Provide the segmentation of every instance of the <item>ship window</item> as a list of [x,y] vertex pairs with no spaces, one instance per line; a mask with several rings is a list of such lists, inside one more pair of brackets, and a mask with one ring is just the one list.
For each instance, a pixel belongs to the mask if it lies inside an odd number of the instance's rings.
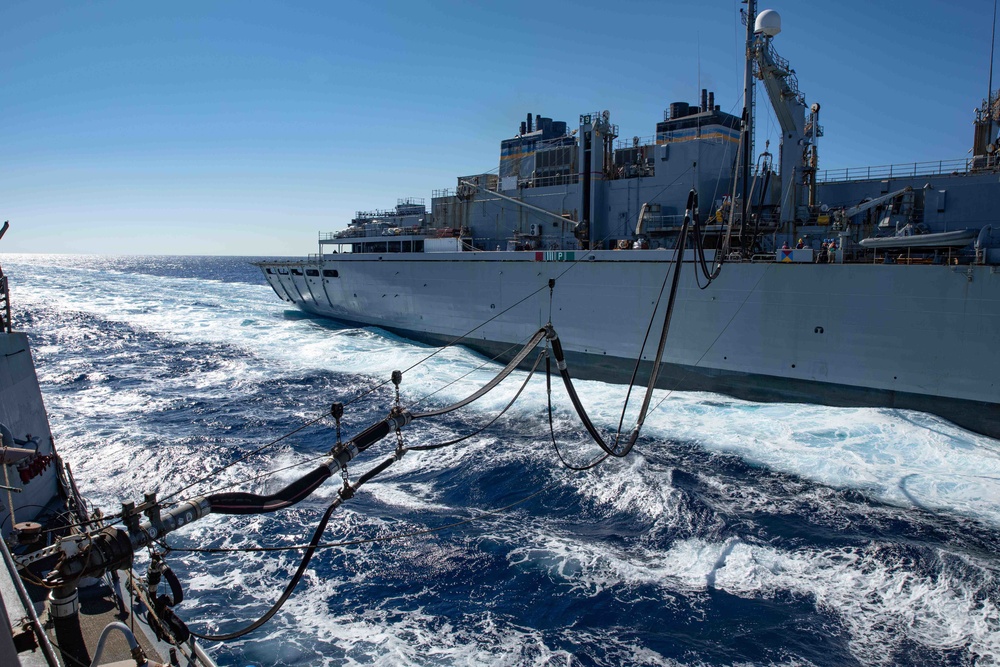
[[288,273],[288,269],[279,268],[278,270],[277,270],[279,274],[283,275],[287,275]]
[[300,276],[304,275],[303,274],[301,269],[297,269],[293,268],[291,271],[293,275]]
[[269,267],[268,267],[265,269],[267,274],[272,274],[275,272]]
[[417,252],[423,252],[424,248],[424,241],[422,240],[416,240],[414,243],[414,251]]
[[317,276],[319,275],[319,271],[315,269],[307,269],[306,271],[306,275],[309,276]]
[[334,277],[332,278],[340,277],[338,271],[334,269],[333,270],[329,269],[323,269],[323,277]]

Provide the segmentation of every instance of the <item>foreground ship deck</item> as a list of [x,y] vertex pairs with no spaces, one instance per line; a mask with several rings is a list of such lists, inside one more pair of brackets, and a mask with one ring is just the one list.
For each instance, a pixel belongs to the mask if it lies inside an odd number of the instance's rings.
[[[141,616],[142,602],[120,602],[115,595],[128,595],[128,573],[119,573],[116,587],[103,578],[83,582],[76,603],[64,605],[74,613],[63,613],[49,599],[50,589],[36,584],[55,560],[40,561],[26,574],[14,560],[47,545],[55,535],[70,533],[74,522],[86,518],[84,507],[66,468],[55,451],[35,373],[27,335],[3,329],[0,333],[0,420],[6,435],[3,449],[4,465],[0,535],[0,664],[50,666],[88,664],[92,658],[98,664],[158,664],[170,661],[171,647],[151,639],[154,635]],[[203,658],[189,663],[193,665],[214,665],[193,643],[173,652],[175,658],[196,650]],[[127,640],[121,629],[131,627],[131,637]],[[134,652],[129,642],[137,642],[142,652]],[[20,532],[31,537],[16,537]]]

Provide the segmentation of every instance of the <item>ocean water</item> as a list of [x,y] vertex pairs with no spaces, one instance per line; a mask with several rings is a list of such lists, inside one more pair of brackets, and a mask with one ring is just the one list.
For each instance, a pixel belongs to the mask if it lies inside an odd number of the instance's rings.
[[[1000,665],[1000,443],[919,412],[746,402],[706,393],[661,393],[634,453],[584,473],[561,468],[549,441],[544,379],[536,376],[512,409],[479,435],[444,450],[409,453],[335,512],[323,541],[375,540],[318,551],[291,599],[268,624],[240,640],[206,646],[221,665]],[[394,401],[388,376],[425,358],[435,350],[371,329],[348,327],[304,316],[278,300],[246,257],[116,257],[3,255],[0,260],[11,279],[15,325],[29,332],[57,444],[85,494],[108,513],[149,491],[167,495],[324,414],[335,401],[348,402],[343,430],[347,438],[385,415]],[[188,596],[176,611],[195,631],[230,632],[251,623],[275,601],[298,563],[299,552],[176,553],[167,556]],[[286,545],[306,542],[341,481],[333,478],[295,508],[254,517],[211,516],[168,537],[171,547]],[[310,469],[335,442],[334,424],[328,418],[223,471],[184,494],[230,489],[270,492]],[[465,396],[491,377],[498,367],[458,346],[441,352],[405,374],[400,393],[404,405],[441,406]],[[438,443],[477,430],[501,412],[526,375],[518,373],[485,400],[441,419],[417,422],[403,433],[407,445]],[[597,453],[557,389],[555,428],[562,453],[578,463]],[[615,428],[625,388],[583,381],[577,386],[599,429]],[[389,438],[368,450],[349,470],[353,479],[390,455],[396,444]]]

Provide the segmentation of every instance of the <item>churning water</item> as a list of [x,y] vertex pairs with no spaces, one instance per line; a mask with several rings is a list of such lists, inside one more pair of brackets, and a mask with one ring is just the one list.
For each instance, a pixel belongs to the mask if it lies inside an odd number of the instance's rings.
[[[633,454],[579,474],[561,468],[549,439],[544,379],[535,377],[516,405],[481,434],[443,450],[409,453],[336,511],[323,541],[391,538],[318,551],[294,595],[271,622],[241,640],[207,647],[223,665],[1000,665],[1000,443],[918,412],[752,403],[704,393],[672,393],[654,411]],[[2,263],[11,280],[16,325],[30,333],[55,438],[85,494],[108,514],[154,490],[163,496],[322,415],[333,401],[350,401],[427,356],[432,349],[370,329],[349,328],[291,311],[266,286],[248,257],[88,257],[7,255]],[[167,558],[187,589],[178,613],[195,631],[230,632],[251,623],[273,603],[299,562],[300,552],[173,553]],[[284,545],[304,543],[341,482],[331,478],[309,500],[281,513],[249,517],[211,516],[168,537],[171,547]],[[323,420],[196,486],[187,495],[219,489],[274,491],[310,469],[335,442],[333,420]],[[499,368],[461,348],[448,348],[403,376],[402,403],[440,406],[466,396]],[[513,396],[525,374],[519,372],[486,399],[440,420],[416,423],[404,432],[406,445],[430,444],[472,432],[493,419]],[[598,453],[557,389],[555,432],[565,457],[583,463]],[[624,387],[583,381],[577,386],[598,427],[610,433],[617,425]],[[344,427],[347,438],[385,415],[394,398],[389,384],[348,405]],[[352,479],[393,453],[392,437],[370,448],[350,469]],[[472,517],[474,522],[429,532]]]

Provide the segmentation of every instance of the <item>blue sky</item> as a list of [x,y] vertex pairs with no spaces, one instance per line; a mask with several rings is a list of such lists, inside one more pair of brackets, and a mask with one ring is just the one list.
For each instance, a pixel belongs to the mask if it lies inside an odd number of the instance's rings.
[[[302,255],[315,251],[317,232],[343,228],[357,209],[390,208],[401,197],[430,198],[432,189],[454,188],[456,176],[491,171],[497,167],[500,140],[514,135],[528,111],[576,124],[579,114],[608,108],[623,137],[649,137],[670,101],[696,101],[701,87],[713,89],[722,108],[739,114],[743,34],[736,0],[604,2],[296,2],[8,2],[0,10],[0,217],[13,223],[0,251],[160,254]],[[971,144],[973,110],[986,95],[993,5],[988,0],[807,3],[782,0],[759,6],[780,11],[784,25],[774,44],[795,70],[808,102],[822,104],[821,169],[964,158]],[[773,121],[763,118],[759,139],[776,138]]]

